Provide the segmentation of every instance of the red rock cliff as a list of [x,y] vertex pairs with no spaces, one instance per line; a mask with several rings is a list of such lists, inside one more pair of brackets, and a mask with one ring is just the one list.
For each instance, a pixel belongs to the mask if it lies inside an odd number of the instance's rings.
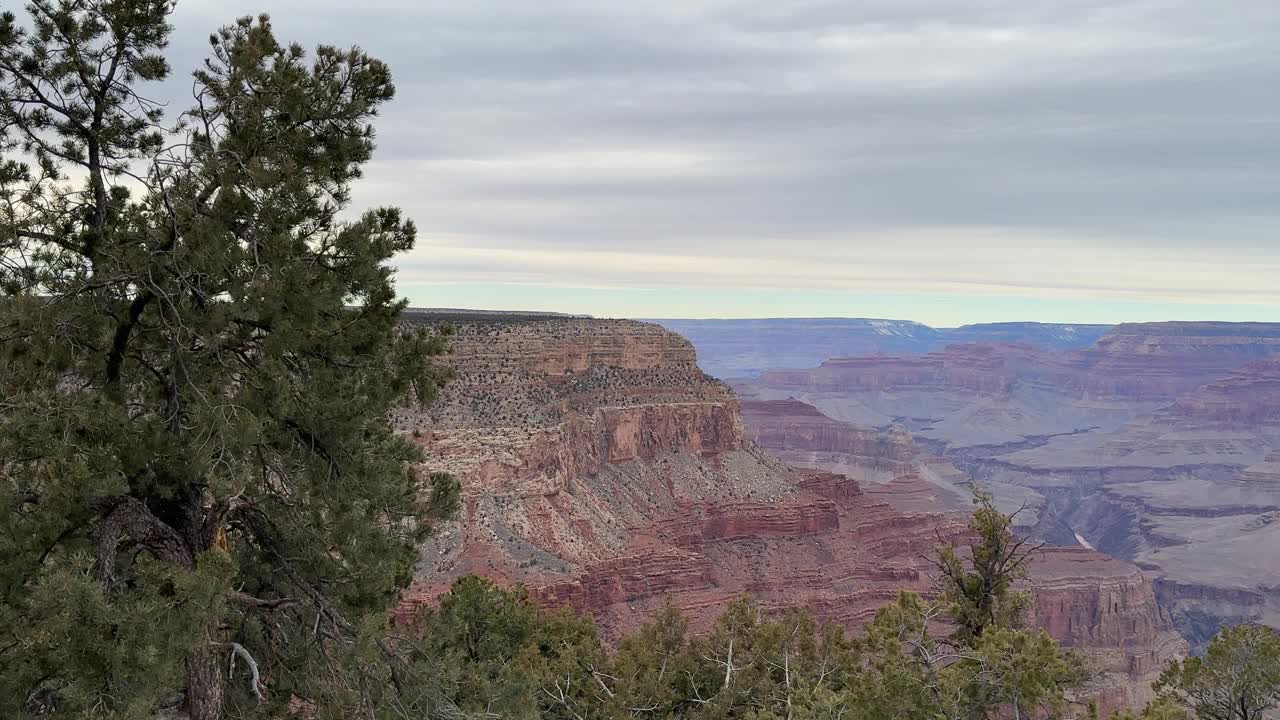
[[1174,630],[1168,613],[1158,605],[1151,583],[1135,566],[1087,549],[1048,548],[1036,555],[1030,572],[1034,589],[1036,624],[1045,629],[1065,646],[1083,653],[1096,668],[1110,673],[1096,681],[1093,689],[1100,702],[1101,714],[1146,702],[1151,696],[1149,687],[1169,660],[1185,655],[1188,645]]

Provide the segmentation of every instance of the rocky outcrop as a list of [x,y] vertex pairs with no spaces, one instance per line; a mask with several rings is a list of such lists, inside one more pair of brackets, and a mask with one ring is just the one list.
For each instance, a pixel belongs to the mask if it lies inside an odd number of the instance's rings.
[[[463,481],[464,517],[423,550],[419,580],[406,598],[408,604],[429,599],[458,574],[474,572],[528,584],[538,597],[591,610],[609,632],[622,632],[669,594],[696,617],[711,618],[723,601],[747,590],[776,605],[810,604],[847,619],[863,618],[900,587],[924,587],[920,556],[942,534],[959,531],[961,526],[929,512],[909,518],[864,495],[854,481],[839,475],[797,472],[760,450],[747,436],[732,392],[697,369],[691,345],[677,335],[644,323],[564,318],[499,318],[456,321],[448,363],[456,375],[426,415],[403,414],[396,420],[417,439],[430,459],[426,470],[452,472]],[[900,439],[865,446],[870,462],[893,463],[891,457],[875,458]],[[796,595],[795,572],[809,591]]]
[[[523,317],[455,317],[451,354],[444,359],[456,375],[428,412],[401,411],[395,419],[426,451],[425,471],[451,471],[463,482],[462,516],[422,549],[417,579],[404,597],[403,616],[443,592],[454,577],[470,572],[524,585],[544,604],[573,606],[594,615],[608,639],[635,627],[668,600],[687,613],[694,628],[705,628],[731,598],[748,591],[769,611],[801,606],[847,627],[858,627],[902,589],[929,590],[927,555],[938,542],[965,536],[964,520],[916,485],[939,465],[922,458],[903,427],[874,429],[837,421],[800,402],[748,402],[746,424],[733,392],[698,369],[691,345],[673,333],[639,322]],[[843,472],[790,467],[759,445],[776,444],[785,452],[822,453],[895,482],[863,485]],[[1139,652],[1119,630],[1082,627],[1083,617],[1063,623],[1052,616],[1045,622],[1071,642],[1097,643],[1116,652]],[[1108,592],[1082,575],[1073,579],[1082,594]],[[1137,677],[1115,665],[1109,676],[1120,686]],[[912,499],[910,510],[893,505],[894,491]]]

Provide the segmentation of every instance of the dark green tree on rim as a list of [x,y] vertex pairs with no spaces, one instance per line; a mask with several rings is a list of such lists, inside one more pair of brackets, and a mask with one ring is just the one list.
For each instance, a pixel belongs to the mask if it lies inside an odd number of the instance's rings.
[[6,12],[0,20],[0,600],[0,716],[153,717],[158,709],[181,705],[193,720],[206,720],[305,702],[339,715],[386,705],[377,699],[400,681],[398,665],[383,636],[387,608],[411,577],[415,544],[456,506],[457,485],[446,476],[414,477],[417,449],[389,426],[388,412],[407,397],[428,401],[443,378],[428,359],[442,351],[442,338],[400,330],[390,258],[413,247],[415,228],[391,207],[347,217],[351,185],[374,150],[372,119],[394,93],[388,68],[358,49],[282,45],[266,17],[242,19],[210,37],[211,56],[193,76],[194,107],[168,126],[144,85],[165,78],[171,2],[152,0],[32,0],[25,20]]

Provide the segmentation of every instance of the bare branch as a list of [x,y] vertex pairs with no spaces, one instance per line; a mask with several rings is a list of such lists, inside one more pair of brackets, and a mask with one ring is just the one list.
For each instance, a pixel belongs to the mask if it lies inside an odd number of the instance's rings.
[[229,647],[232,651],[229,657],[229,667],[228,676],[233,677],[235,669],[235,660],[237,656],[244,660],[251,672],[251,687],[256,698],[260,703],[265,699],[261,687],[259,668],[256,661],[246,648],[236,642],[216,643],[220,646]]

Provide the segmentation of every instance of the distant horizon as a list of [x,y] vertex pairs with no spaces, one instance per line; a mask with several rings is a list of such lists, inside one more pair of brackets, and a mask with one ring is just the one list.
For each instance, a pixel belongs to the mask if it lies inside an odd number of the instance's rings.
[[822,321],[855,321],[908,323],[936,330],[948,330],[974,326],[1027,324],[1066,327],[1097,328],[1105,327],[1109,328],[1127,324],[1216,324],[1237,325],[1260,324],[1280,324],[1280,320],[1275,321],[1259,320],[1224,320],[1209,318],[1127,321],[1110,323],[1088,322],[1069,322],[1034,320],[1001,320],[968,322],[957,325],[935,325],[904,317],[851,316],[845,315],[805,316],[753,316],[739,317],[705,316],[672,317],[662,316],[619,316],[537,309],[503,309],[480,307],[459,307],[425,306],[411,304],[405,309],[409,311],[464,314],[471,315],[521,315],[574,318],[635,320],[641,322],[757,322],[791,320]]
[[688,287],[646,288],[588,288],[503,284],[400,282],[399,291],[414,307],[467,308],[516,312],[548,312],[610,318],[682,320],[841,319],[873,319],[910,321],[936,328],[951,328],[977,324],[1024,322],[1065,325],[1113,325],[1144,322],[1280,322],[1280,304],[1159,302],[1085,297],[1071,298],[1051,296],[871,293],[775,288],[710,288]]

